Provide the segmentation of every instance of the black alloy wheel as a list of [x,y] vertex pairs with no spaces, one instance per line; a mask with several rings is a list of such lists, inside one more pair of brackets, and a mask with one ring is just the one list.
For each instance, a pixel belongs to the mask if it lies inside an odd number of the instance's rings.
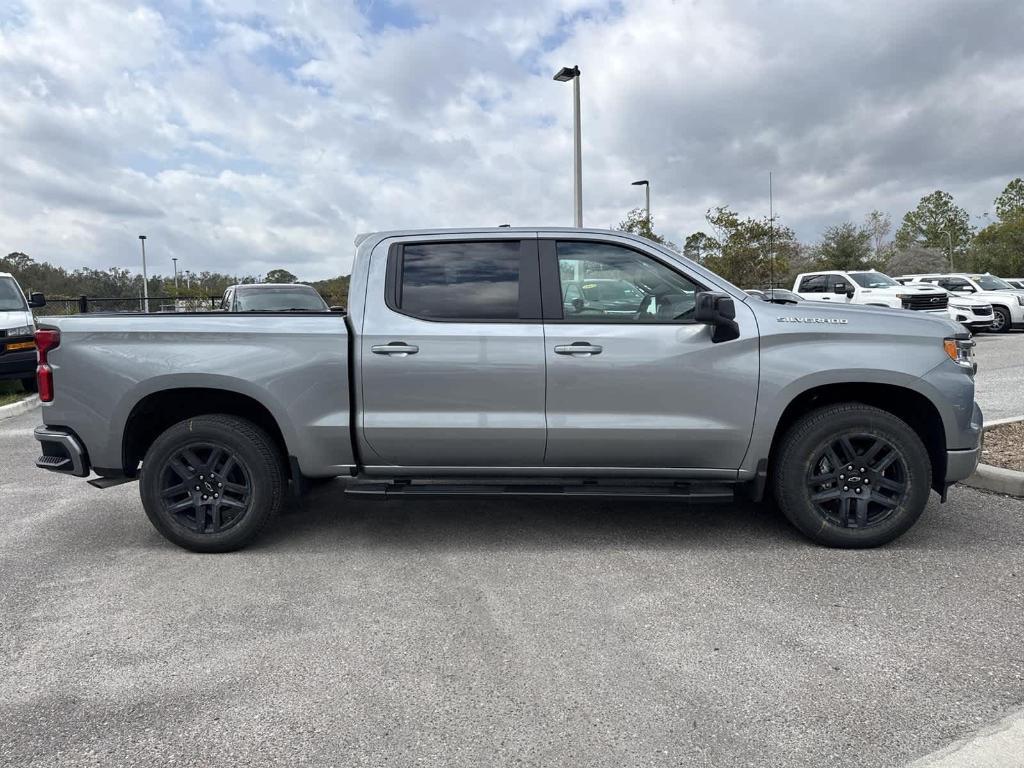
[[806,482],[810,502],[821,517],[834,525],[846,528],[865,528],[877,525],[889,518],[905,499],[908,491],[908,473],[906,463],[898,448],[884,438],[875,435],[853,432],[831,439],[820,450],[807,471]]
[[219,533],[238,524],[248,512],[252,496],[251,472],[244,459],[226,446],[207,442],[197,442],[185,446],[174,453],[165,463],[160,483],[163,513],[174,518],[183,526],[198,534]]

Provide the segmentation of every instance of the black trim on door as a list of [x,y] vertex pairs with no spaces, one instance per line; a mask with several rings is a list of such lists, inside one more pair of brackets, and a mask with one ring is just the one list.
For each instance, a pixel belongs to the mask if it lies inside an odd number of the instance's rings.
[[[389,250],[385,281],[385,303],[388,308],[397,313],[423,321],[445,323],[540,323],[542,318],[542,305],[540,291],[540,270],[536,239],[494,238],[466,238],[453,240],[412,241],[393,244]],[[518,298],[518,318],[442,318],[421,316],[402,309],[402,280],[405,246],[465,243],[504,243],[518,242],[520,247]]]
[[692,320],[650,321],[629,320],[617,322],[598,317],[576,318],[564,318],[560,275],[557,253],[557,243],[594,243],[622,248],[649,259],[663,266],[693,284],[697,292],[709,290],[706,286],[674,265],[653,256],[649,253],[624,243],[593,239],[576,239],[568,237],[565,238],[547,238],[538,240],[538,247],[540,258],[540,284],[545,322],[566,324],[609,325],[688,325],[697,324]]

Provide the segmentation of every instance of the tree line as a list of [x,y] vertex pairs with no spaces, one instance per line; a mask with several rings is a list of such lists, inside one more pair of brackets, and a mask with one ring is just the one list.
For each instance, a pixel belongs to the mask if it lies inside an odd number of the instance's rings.
[[821,270],[877,269],[892,275],[952,271],[987,272],[1006,277],[1024,277],[1024,180],[1015,177],[995,200],[995,218],[978,231],[966,209],[956,204],[952,195],[939,189],[923,197],[914,209],[905,214],[894,234],[890,215],[874,209],[859,222],[843,222],[827,227],[818,243],[799,243],[792,229],[767,217],[744,217],[726,205],[713,208],[706,213],[707,228],[688,235],[681,249],[658,234],[642,208],[631,210],[618,229],[641,235],[679,251],[740,287],[789,286],[798,273]]
[[[39,291],[54,299],[76,299],[81,296],[111,298],[136,299],[143,293],[141,275],[119,267],[111,267],[105,270],[84,267],[72,270],[45,262],[38,262],[23,252],[13,252],[0,259],[0,272],[11,272],[25,291]],[[274,269],[263,275],[233,275],[209,271],[179,273],[176,288],[174,275],[153,274],[149,276],[147,288],[150,297],[197,297],[220,296],[229,285],[261,282],[282,283],[299,283],[298,277],[286,269]],[[331,303],[344,304],[347,300],[349,276],[343,275],[328,279],[309,282]]]
[[[630,211],[618,228],[669,246],[741,287],[789,286],[797,273],[827,269],[845,270],[874,268],[892,275],[949,271],[989,272],[1005,277],[1024,277],[1024,180],[1015,177],[995,200],[995,218],[978,231],[965,208],[957,205],[952,195],[940,189],[921,198],[916,208],[906,213],[894,234],[890,215],[876,210],[867,214],[861,222],[844,222],[827,227],[818,243],[799,243],[792,229],[767,217],[745,217],[724,204],[707,211],[705,228],[687,236],[681,248],[658,234],[642,208]],[[82,268],[72,270],[36,260],[19,251],[0,258],[0,271],[11,272],[26,291],[41,291],[51,298],[75,299],[80,296],[137,299],[143,291],[140,275],[116,266],[105,270]],[[260,282],[297,283],[300,278],[282,267],[262,275],[234,275],[209,271],[179,273],[177,289],[173,276],[156,274],[149,277],[148,290],[150,297],[218,296],[231,284]],[[349,275],[340,275],[323,281],[304,281],[316,288],[332,304],[347,303]]]

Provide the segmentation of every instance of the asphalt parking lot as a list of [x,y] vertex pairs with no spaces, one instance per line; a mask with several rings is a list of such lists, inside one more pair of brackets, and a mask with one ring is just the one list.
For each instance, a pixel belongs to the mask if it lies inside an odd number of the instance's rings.
[[175,548],[156,534],[141,511],[135,484],[99,491],[78,480],[35,471],[34,412],[0,423],[0,764],[21,766],[134,765],[692,765],[895,766],[930,752],[1019,708],[1024,700],[1024,502],[955,488],[946,506],[934,499],[918,526],[894,544],[876,551],[834,551],[808,545],[772,510],[753,506],[697,507],[615,502],[420,501],[401,504],[336,498],[336,483],[317,490],[304,510],[291,509],[258,544],[239,554],[200,556]]
[[1004,334],[979,334],[974,337],[977,344],[975,351],[979,369],[976,381],[976,398],[981,405],[987,421],[1015,416],[1024,415],[1024,331],[1012,331]]

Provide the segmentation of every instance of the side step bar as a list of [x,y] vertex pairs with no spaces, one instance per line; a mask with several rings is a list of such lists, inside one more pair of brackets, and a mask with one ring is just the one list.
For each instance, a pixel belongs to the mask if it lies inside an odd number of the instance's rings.
[[379,481],[357,480],[347,484],[344,492],[351,495],[382,498],[407,497],[473,497],[482,498],[505,497],[555,497],[643,499],[698,503],[732,502],[734,498],[734,485],[722,483],[676,482],[661,484],[619,484],[590,482],[568,483],[465,483],[398,481]]

